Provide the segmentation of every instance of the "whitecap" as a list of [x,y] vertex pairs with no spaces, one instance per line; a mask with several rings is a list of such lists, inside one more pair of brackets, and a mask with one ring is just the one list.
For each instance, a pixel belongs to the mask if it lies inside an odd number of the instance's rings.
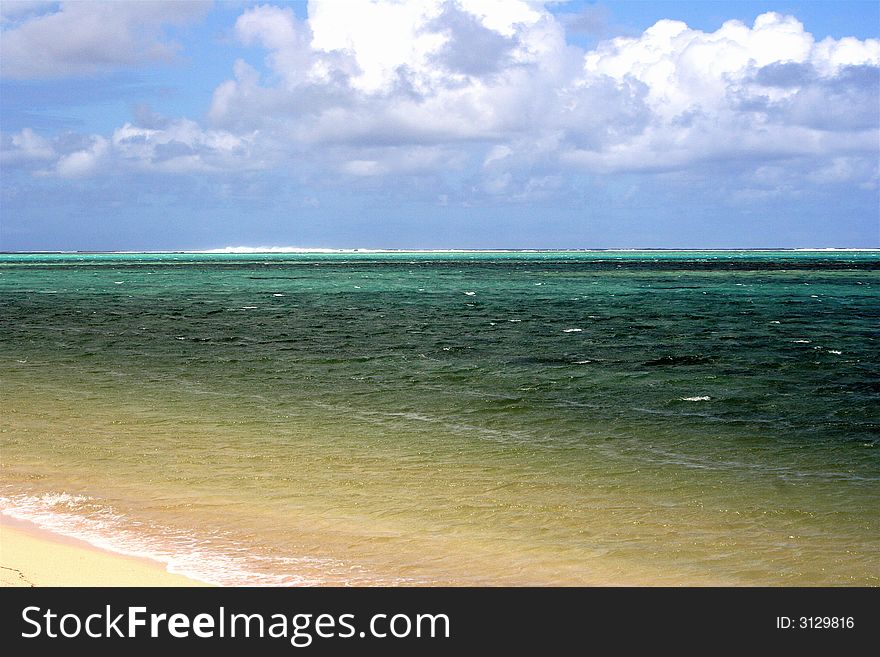
[[473,296],[477,293],[473,291],[467,291],[463,293],[468,296]]
[[114,281],[114,284],[119,285],[119,284],[123,284],[125,282],[123,281]]
[[842,351],[838,350],[828,350],[828,353],[839,355],[843,354],[842,353]]
[[703,395],[705,396],[701,396],[685,397],[679,399],[682,401],[696,402],[703,401],[708,401],[712,397]]
[[568,333],[578,332],[582,332],[584,330],[581,328],[567,328],[569,329],[564,329],[563,332]]
[[797,339],[799,340],[793,340],[794,343],[804,344],[808,344],[812,342],[809,340],[801,339]]
[[242,309],[256,309],[259,307],[253,306],[244,306],[246,307],[242,307]]
[[[162,528],[161,537],[141,533],[137,528],[140,523],[124,516],[111,507],[89,497],[62,492],[31,495],[0,496],[0,513],[9,517],[33,523],[42,529],[87,542],[98,548],[128,556],[150,559],[162,563],[167,571],[212,584],[224,586],[261,585],[267,586],[317,584],[321,583],[317,578],[295,574],[297,565],[303,565],[313,562],[328,570],[337,564],[329,560],[307,557],[262,558],[255,555],[246,555],[243,546],[235,544],[215,548],[197,541],[190,533]],[[265,561],[278,567],[276,572],[255,572],[250,562]]]
[[279,293],[275,293],[274,292],[273,297],[282,297],[285,295],[280,293]]
[[328,254],[333,253],[350,253],[358,250],[368,252],[378,252],[377,250],[357,249],[342,249],[322,248],[287,246],[229,246],[222,248],[187,252],[191,253],[220,254],[247,254],[280,253],[305,254],[314,253]]

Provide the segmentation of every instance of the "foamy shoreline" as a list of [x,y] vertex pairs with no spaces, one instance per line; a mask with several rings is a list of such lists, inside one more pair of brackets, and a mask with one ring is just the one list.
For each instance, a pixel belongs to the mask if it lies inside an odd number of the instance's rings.
[[30,522],[12,518],[5,514],[0,514],[0,587],[85,586],[206,586],[207,584],[182,575],[169,573],[162,563],[149,559],[124,555],[101,549],[86,542],[49,531]]

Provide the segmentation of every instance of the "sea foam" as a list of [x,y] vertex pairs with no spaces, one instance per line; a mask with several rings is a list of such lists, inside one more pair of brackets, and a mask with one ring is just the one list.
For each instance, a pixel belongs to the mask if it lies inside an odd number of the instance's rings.
[[[138,531],[139,523],[118,513],[111,507],[91,497],[59,492],[38,495],[18,494],[0,496],[0,513],[14,519],[30,522],[47,531],[84,541],[95,547],[122,555],[149,559],[164,564],[166,571],[217,586],[306,586],[326,583],[314,578],[289,572],[299,566],[313,565],[320,560],[321,568],[312,571],[328,570],[338,564],[308,557],[296,558],[289,557],[269,558],[253,555],[243,546],[234,544],[212,545],[210,540],[199,540],[191,533],[150,524],[150,534]],[[249,566],[255,562],[268,562],[269,572],[258,572]]]

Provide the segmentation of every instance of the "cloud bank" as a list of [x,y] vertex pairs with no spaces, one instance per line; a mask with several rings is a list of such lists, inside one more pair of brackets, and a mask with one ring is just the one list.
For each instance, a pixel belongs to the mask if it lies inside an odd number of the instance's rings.
[[162,26],[184,24],[203,17],[210,7],[210,3],[194,1],[163,2],[154,0],[140,0],[136,2],[25,2],[19,1],[4,3],[0,11],[2,72],[3,77],[17,79],[50,78],[93,74],[173,59],[180,46],[164,37]]
[[[880,40],[814,38],[795,17],[763,13],[750,25],[731,20],[713,32],[702,32],[677,21],[661,20],[638,36],[607,39],[588,52],[567,42],[564,22],[536,2],[476,0],[405,2],[370,0],[340,7],[336,1],[310,0],[307,19],[299,19],[289,6],[262,5],[245,9],[233,26],[236,40],[263,53],[262,60],[237,61],[229,79],[216,87],[203,123],[185,117],[123,124],[110,134],[46,137],[28,129],[2,136],[3,165],[27,168],[42,176],[84,177],[124,171],[168,174],[285,170],[337,180],[366,180],[455,173],[469,189],[490,196],[526,199],[556,193],[568,175],[699,173],[707,169],[744,176],[767,189],[842,183],[876,187],[880,113]],[[3,19],[3,76],[16,78],[85,74],[173,58],[175,46],[163,36],[163,26],[193,19],[205,10],[201,5],[182,3],[118,3],[113,6],[63,2],[59,10]]]

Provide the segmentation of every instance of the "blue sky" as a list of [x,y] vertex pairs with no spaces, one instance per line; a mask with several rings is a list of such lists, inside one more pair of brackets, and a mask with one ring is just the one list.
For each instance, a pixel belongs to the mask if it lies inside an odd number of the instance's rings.
[[0,27],[0,250],[143,250],[273,246],[359,248],[595,248],[880,247],[878,168],[880,145],[880,2],[539,2],[460,0],[265,3],[233,2],[4,2]]

